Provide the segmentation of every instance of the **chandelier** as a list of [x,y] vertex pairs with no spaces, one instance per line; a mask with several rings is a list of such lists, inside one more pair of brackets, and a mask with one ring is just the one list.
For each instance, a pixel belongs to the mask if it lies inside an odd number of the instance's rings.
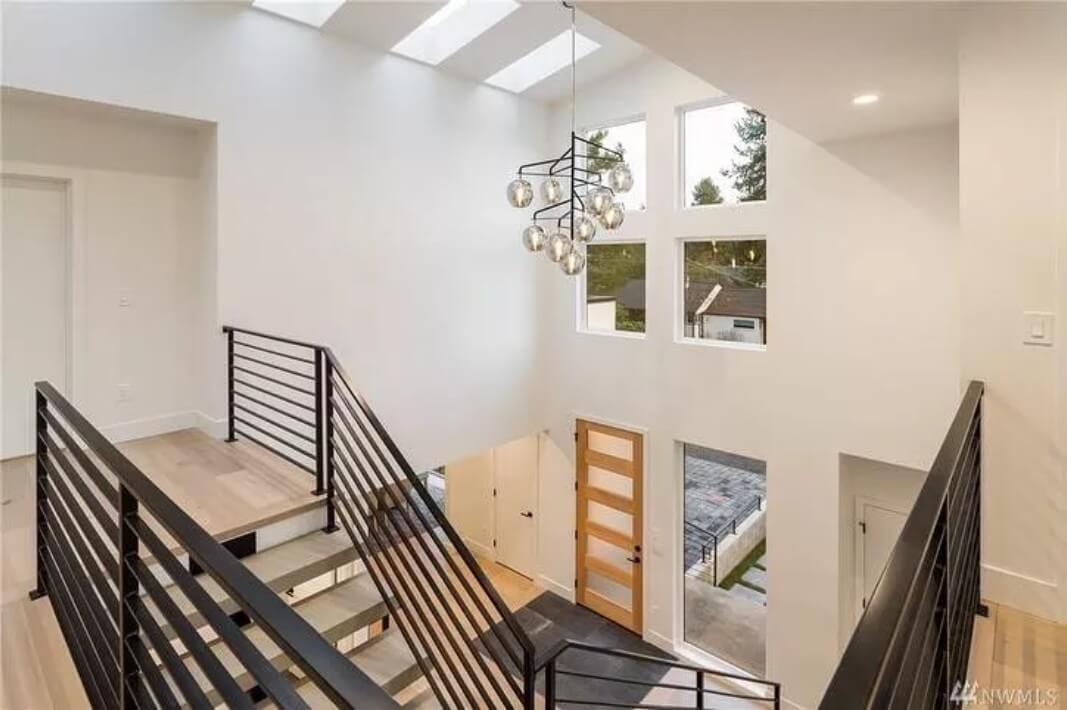
[[[568,275],[579,275],[586,265],[585,245],[596,236],[598,227],[611,231],[619,228],[625,219],[625,206],[615,197],[630,190],[633,184],[633,175],[622,154],[578,135],[575,130],[575,76],[576,56],[575,3],[562,2],[571,12],[572,59],[571,63],[572,95],[570,146],[559,157],[525,164],[519,167],[516,178],[507,186],[507,200],[515,208],[527,208],[533,204],[535,195],[533,186],[528,178],[540,178],[539,192],[544,205],[532,212],[532,222],[522,232],[522,243],[529,252],[543,252]],[[596,170],[588,167],[593,159],[606,169]]]

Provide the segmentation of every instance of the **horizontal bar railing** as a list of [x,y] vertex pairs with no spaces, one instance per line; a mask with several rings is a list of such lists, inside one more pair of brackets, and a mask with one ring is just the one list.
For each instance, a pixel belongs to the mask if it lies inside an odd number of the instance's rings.
[[701,563],[706,564],[708,560],[708,553],[711,553],[713,572],[713,579],[712,584],[717,586],[719,581],[718,568],[718,546],[722,539],[728,535],[737,534],[737,527],[739,523],[743,523],[750,515],[762,509],[764,499],[762,495],[754,495],[747,504],[729,520],[720,525],[717,530],[712,531],[697,525],[689,521],[684,521],[685,535],[690,538],[695,538],[701,549]]
[[[731,708],[739,701],[747,701],[746,707],[762,707],[777,710],[781,707],[781,689],[779,683],[726,672],[712,671],[702,667],[669,659],[563,639],[538,660],[537,669],[545,673],[544,695],[546,708],[564,707],[671,708],[714,708],[716,699],[721,699]],[[665,670],[660,679],[655,681],[636,678],[632,675],[619,673],[617,663],[610,666],[616,672],[609,674],[588,671],[590,656],[614,660],[622,659],[635,666],[651,666]],[[666,692],[670,699],[641,702],[615,702],[605,699],[605,690],[612,685],[637,686],[648,694],[657,689]],[[583,660],[581,669],[564,665],[567,656]],[[581,679],[561,689],[561,678]],[[693,683],[688,685],[682,681],[691,675]],[[709,678],[716,684],[712,687],[707,686]],[[666,674],[672,672],[671,680],[665,680]],[[758,689],[747,692],[746,687]]]
[[827,710],[861,710],[867,708],[950,708],[952,693],[965,681],[975,615],[984,613],[980,593],[981,463],[983,383],[973,380],[968,386],[946,436],[895,545],[887,565],[856,628],[819,707]]
[[[269,698],[279,708],[307,708],[285,667],[297,668],[338,707],[396,708],[395,701],[318,634],[305,620],[250,572],[96,430],[51,384],[36,384],[36,423],[37,585],[32,598],[48,595],[89,701],[94,708],[214,707],[253,708],[260,698]],[[276,644],[286,657],[280,670],[255,647],[227,611],[207,592],[179,555],[189,557],[226,592],[234,604]],[[180,609],[179,594],[198,612],[194,621]]]

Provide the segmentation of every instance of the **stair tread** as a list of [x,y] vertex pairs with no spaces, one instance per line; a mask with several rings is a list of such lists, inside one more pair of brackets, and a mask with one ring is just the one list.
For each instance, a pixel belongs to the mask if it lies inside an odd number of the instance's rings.
[[[353,650],[347,655],[357,667],[365,673],[375,683],[391,694],[398,692],[421,677],[421,670],[400,634],[396,632],[387,632],[376,639]],[[297,689],[298,694],[313,708],[322,708],[333,707],[332,703],[322,690],[312,683],[306,682]]]
[[[330,643],[334,643],[342,637],[381,619],[387,614],[387,610],[370,577],[364,574],[346,580],[294,606],[294,610]],[[254,625],[245,630],[246,637],[262,654],[270,662],[280,670],[289,666],[290,662],[286,655],[261,627]],[[225,643],[220,640],[211,645],[212,650],[223,666],[237,681],[239,686],[248,687],[254,684],[254,679],[245,671],[244,667]],[[192,655],[185,658],[186,667],[203,689],[210,686],[206,676]],[[217,702],[219,698],[208,695]]]
[[[293,539],[244,558],[241,562],[256,576],[274,591],[281,592],[354,560],[356,556],[356,550],[347,536],[340,532],[329,534],[318,530]],[[228,615],[238,610],[238,606],[227,593],[210,575],[203,574],[198,577],[199,584],[208,594]],[[181,612],[197,626],[203,625],[203,619],[193,604],[173,583],[166,587]],[[155,618],[162,618],[153,600],[149,597],[144,601]],[[168,635],[173,636],[168,626],[164,628]]]

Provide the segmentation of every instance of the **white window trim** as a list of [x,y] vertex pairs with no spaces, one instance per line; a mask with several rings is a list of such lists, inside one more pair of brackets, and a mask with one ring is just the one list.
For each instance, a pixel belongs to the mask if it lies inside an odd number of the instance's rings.
[[648,213],[648,208],[647,181],[649,164],[648,155],[648,121],[647,114],[641,113],[626,117],[582,126],[576,129],[577,134],[584,138],[591,132],[617,127],[637,122],[644,122],[645,130],[645,146],[646,158],[644,167],[646,179],[646,205],[644,209],[632,209],[627,207],[626,212],[635,214]]
[[586,252],[586,267],[576,281],[577,296],[576,301],[576,332],[580,334],[611,337],[632,340],[646,340],[649,322],[648,296],[649,290],[649,241],[644,238],[632,238],[595,239],[590,246],[625,244],[643,244],[645,248],[645,277],[646,305],[645,309],[646,319],[645,323],[646,331],[640,333],[628,331],[590,329],[587,324],[587,317],[588,311],[586,299],[588,266],[588,252]]
[[[767,352],[767,344],[748,343],[733,341],[706,339],[685,336],[685,261],[684,252],[686,243],[715,241],[720,242],[743,241],[763,241],[769,243],[766,234],[731,234],[727,236],[715,236],[685,237],[676,239],[675,252],[673,326],[675,344],[719,349],[754,352]],[[646,279],[646,300],[648,291],[648,284]],[[647,246],[646,248],[646,265],[647,263]],[[647,327],[647,310],[646,312],[646,329]]]
[[686,181],[686,152],[685,117],[688,112],[728,105],[735,103],[745,103],[735,98],[726,95],[687,104],[676,107],[676,123],[678,140],[676,144],[677,158],[676,167],[677,193],[674,201],[677,209],[694,212],[719,210],[725,208],[736,209],[767,204],[767,199],[732,203],[725,203],[706,205],[688,205],[688,199]]

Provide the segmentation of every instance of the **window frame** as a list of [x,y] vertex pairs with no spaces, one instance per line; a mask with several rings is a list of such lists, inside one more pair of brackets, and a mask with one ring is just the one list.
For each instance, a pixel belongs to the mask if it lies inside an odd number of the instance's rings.
[[[674,311],[673,320],[674,340],[676,344],[753,352],[767,352],[768,343],[752,343],[724,340],[699,338],[685,335],[685,244],[715,241],[720,242],[743,241],[762,241],[766,243],[767,257],[769,262],[770,242],[766,234],[733,233],[725,236],[712,235],[708,236],[684,237],[676,239],[674,279]],[[646,295],[648,290],[646,279]]]
[[608,239],[595,239],[586,245],[586,249],[590,246],[630,244],[643,244],[645,249],[645,266],[644,271],[646,302],[645,307],[645,332],[593,329],[588,326],[587,285],[589,266],[588,251],[586,251],[586,266],[576,280],[577,297],[576,302],[576,331],[580,334],[613,337],[634,340],[643,340],[647,339],[649,323],[648,295],[649,291],[649,240],[644,237],[621,237]]
[[676,106],[677,150],[676,179],[677,188],[674,202],[678,209],[697,211],[730,208],[734,209],[756,205],[767,205],[768,199],[756,200],[733,203],[723,203],[707,205],[689,205],[686,182],[686,137],[685,118],[687,113],[700,110],[720,107],[735,103],[750,107],[742,101],[732,96],[723,95],[715,98],[703,100]]
[[[648,155],[648,119],[646,113],[639,113],[616,119],[583,125],[575,129],[577,134],[584,138],[588,139],[588,135],[593,132],[617,127],[638,122],[644,122],[645,152],[645,163],[644,167],[646,192],[644,209],[636,209],[627,207],[626,212],[636,214],[645,214],[649,213],[648,186],[649,164]],[[581,164],[584,168],[584,159]]]

